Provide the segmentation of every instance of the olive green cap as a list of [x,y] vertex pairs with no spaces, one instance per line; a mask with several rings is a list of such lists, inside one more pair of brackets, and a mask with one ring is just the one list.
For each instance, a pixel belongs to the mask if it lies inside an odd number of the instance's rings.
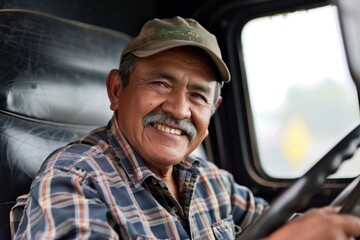
[[140,32],[139,35],[132,39],[122,52],[121,58],[127,54],[132,53],[138,57],[147,57],[172,48],[184,46],[194,46],[203,50],[211,59],[216,67],[221,78],[221,82],[229,82],[231,77],[228,69],[222,58],[220,49],[215,36],[209,32],[193,19],[189,18],[182,18],[178,16],[170,19],[154,19],[145,23]]

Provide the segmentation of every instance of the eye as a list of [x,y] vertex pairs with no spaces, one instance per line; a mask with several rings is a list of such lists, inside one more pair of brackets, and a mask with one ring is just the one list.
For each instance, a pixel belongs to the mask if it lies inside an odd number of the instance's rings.
[[189,94],[191,95],[190,96],[197,100],[197,101],[201,101],[205,103],[208,103],[208,100],[204,95],[197,92],[193,92]]
[[159,87],[168,87],[168,84],[164,82],[158,81],[153,81],[155,82],[151,82],[151,84]]
[[170,90],[172,89],[170,85],[166,82],[162,81],[152,81],[154,82],[150,82],[150,85],[152,89],[160,94],[166,94],[172,91]]

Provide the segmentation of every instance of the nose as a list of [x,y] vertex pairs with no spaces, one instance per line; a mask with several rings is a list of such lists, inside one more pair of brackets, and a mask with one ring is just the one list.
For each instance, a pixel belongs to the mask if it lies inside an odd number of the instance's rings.
[[186,92],[182,90],[178,90],[174,89],[173,91],[166,96],[166,100],[162,103],[161,107],[162,111],[163,111],[171,115],[176,119],[182,120],[185,119],[189,119],[191,116],[190,103]]

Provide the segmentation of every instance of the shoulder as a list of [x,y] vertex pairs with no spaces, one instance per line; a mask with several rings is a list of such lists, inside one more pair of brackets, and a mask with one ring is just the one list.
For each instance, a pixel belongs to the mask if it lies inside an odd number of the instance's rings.
[[220,176],[227,179],[233,179],[233,178],[232,174],[227,171],[220,168],[214,163],[207,160],[203,158],[196,158],[196,159],[199,163],[199,167],[202,174],[209,175],[213,175]]
[[221,185],[228,193],[236,195],[238,199],[250,199],[255,202],[255,205],[259,205],[261,209],[260,211],[268,205],[268,203],[262,199],[255,197],[248,187],[238,184],[235,180],[233,174],[225,170],[218,167],[213,163],[205,159],[201,159],[197,158],[200,164],[200,172],[201,182],[208,181],[212,184],[216,183]]
[[74,168],[79,168],[85,161],[88,165],[101,159],[106,159],[106,152],[108,152],[109,145],[106,140],[101,137],[99,129],[91,133],[90,133],[82,138],[68,144],[56,150],[51,154],[47,158],[42,165],[38,174],[39,175],[46,173],[50,170],[57,169],[67,171],[69,171]]
[[38,173],[38,177],[50,171],[57,169],[57,170],[70,171],[75,168],[79,165],[84,161],[90,161],[95,158],[96,155],[101,155],[101,152],[94,146],[82,144],[72,144],[61,148],[55,151],[45,160],[40,169]]
[[210,186],[219,186],[225,190],[229,193],[233,191],[232,190],[237,184],[235,183],[233,175],[229,172],[218,167],[216,164],[205,159],[200,158],[196,158],[196,160],[199,165],[198,164],[199,175],[199,179],[198,183],[200,184],[204,184]]

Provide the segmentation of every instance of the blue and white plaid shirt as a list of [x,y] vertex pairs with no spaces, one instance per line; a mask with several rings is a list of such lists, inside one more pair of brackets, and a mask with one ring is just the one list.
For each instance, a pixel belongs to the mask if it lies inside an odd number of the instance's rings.
[[162,180],[157,178],[146,166],[140,157],[131,147],[120,131],[114,117],[107,126],[98,129],[84,137],[56,151],[45,161],[32,185],[22,221],[19,226],[15,239],[160,239],[233,239],[237,229],[243,228],[249,224],[263,211],[267,204],[264,200],[254,197],[248,189],[235,183],[231,174],[202,159],[189,158],[175,166],[182,202],[181,206],[172,195]]

